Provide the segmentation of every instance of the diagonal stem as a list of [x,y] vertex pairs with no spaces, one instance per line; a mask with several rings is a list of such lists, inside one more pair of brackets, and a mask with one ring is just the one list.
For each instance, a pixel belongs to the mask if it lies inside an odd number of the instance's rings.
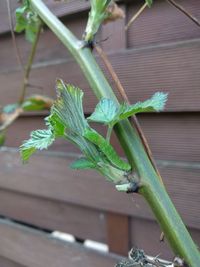
[[111,134],[112,134],[113,126],[108,126],[106,137],[106,139],[109,143],[110,142]]
[[34,42],[33,42],[30,53],[27,64],[24,71],[24,75],[22,85],[19,99],[18,103],[21,104],[23,103],[25,97],[26,91],[28,84],[28,80],[30,75],[31,69],[35,55],[39,38],[41,31],[42,27],[42,23],[40,22],[38,26],[38,27]]
[[177,1],[171,0],[166,0],[166,1],[176,8],[183,13],[198,26],[200,27],[200,21],[193,15],[189,12],[181,5],[176,2]]
[[20,67],[22,71],[24,71],[23,66],[23,65],[20,53],[19,48],[17,44],[16,37],[13,29],[14,29],[13,25],[13,21],[11,13],[11,5],[10,0],[6,0],[7,2],[8,17],[10,30],[13,44],[13,47],[15,51],[15,55],[17,60],[17,62]]
[[[99,46],[95,46],[96,51],[103,61],[113,80],[114,81],[119,92],[124,101],[126,101],[129,105],[130,103],[130,102],[126,93],[119,79],[110,62],[107,56],[103,50]],[[140,137],[145,149],[152,164],[155,170],[156,171],[161,182],[163,183],[161,176],[157,167],[150,148],[147,141],[142,129],[136,116],[134,114],[131,118],[134,125]]]
[[[124,120],[115,126],[115,131],[132,167],[136,169],[140,176],[141,182],[141,187],[138,192],[146,199],[157,219],[173,251],[187,262],[190,267],[199,267],[200,257],[199,251],[190,236],[181,218],[177,212],[172,202],[163,186],[160,182],[156,173],[146,153],[136,130],[130,124],[128,120]],[[41,0],[29,0],[33,8],[71,53],[81,68],[91,87],[98,98],[109,98],[116,102],[119,106],[119,103],[109,84],[95,60],[89,48],[84,47],[82,43],[58,20]]]
[[136,12],[137,13],[133,15],[135,16],[133,16],[125,27],[126,32],[127,31],[133,22],[137,19],[147,6],[147,3],[146,3],[144,4],[143,4],[141,8]]

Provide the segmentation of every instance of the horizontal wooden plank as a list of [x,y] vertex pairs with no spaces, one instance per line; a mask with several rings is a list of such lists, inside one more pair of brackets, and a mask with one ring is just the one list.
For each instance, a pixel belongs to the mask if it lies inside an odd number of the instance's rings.
[[[23,166],[19,158],[19,153],[14,151],[6,152],[5,150],[0,153],[0,188],[6,189],[41,197],[57,200],[77,205],[80,205],[101,210],[145,218],[153,218],[152,214],[149,208],[145,203],[142,197],[135,195],[129,195],[117,192],[111,183],[107,182],[104,178],[99,176],[95,171],[79,171],[71,170],[68,166],[74,160],[74,156],[63,156],[54,155],[45,156],[43,152],[38,155],[33,156],[30,163]],[[200,186],[199,181],[200,169],[167,166],[163,166],[161,169],[167,188],[178,210],[182,216],[186,224],[194,228],[199,228],[200,223],[200,219],[196,214],[200,213],[200,208],[198,204],[200,200],[200,194],[199,196]]]
[[[149,220],[145,220],[136,218],[132,218],[130,223],[131,227],[131,246],[135,246],[141,248],[143,248],[145,252],[149,255],[155,256],[159,254],[161,258],[172,261],[172,260],[174,256],[170,248],[167,243],[166,239],[165,242],[159,242],[161,231],[157,223],[153,221]],[[200,231],[198,230],[193,229],[189,229],[189,231],[194,241],[196,242],[197,246],[199,246],[200,244]]]
[[[70,54],[64,46],[51,31],[45,28],[40,35],[40,38],[37,46],[37,50],[36,54],[34,58],[34,64],[41,63],[45,64],[46,61],[58,60],[63,59],[61,60],[66,60],[70,58]],[[0,72],[8,72],[14,70],[19,67],[16,58],[15,51],[13,47],[13,43],[10,35],[0,36],[0,49],[1,47],[0,60],[1,63],[0,68]],[[79,38],[81,38],[86,24],[86,14],[79,14],[75,21],[72,17],[66,17],[64,21],[68,28]],[[28,58],[31,48],[31,44],[25,40],[25,36],[22,34],[18,34],[16,37],[16,41],[24,66],[27,62]],[[37,81],[35,85],[38,85]]]
[[[156,91],[163,91],[169,93],[169,98],[165,111],[199,111],[199,101],[200,95],[199,90],[200,78],[199,67],[200,57],[199,55],[200,41],[197,40],[192,42],[179,44],[172,44],[165,46],[142,49],[125,50],[118,53],[110,54],[110,59],[126,90],[131,103],[148,98],[153,95]],[[69,59],[65,62],[62,58],[59,65],[59,61],[49,62],[38,64],[32,71],[30,81],[31,84],[37,85],[43,88],[42,92],[50,96],[55,97],[55,82],[56,78],[60,77],[67,82],[80,87],[85,93],[85,99],[90,99],[90,101],[85,101],[85,112],[90,113],[97,102],[96,98],[90,89],[77,64]],[[11,102],[15,102],[18,96],[21,82],[21,73],[17,71],[0,74],[0,83],[5,85],[1,89],[1,105]],[[41,93],[41,88],[30,88],[28,93]]]
[[[64,16],[69,15],[87,10],[89,7],[89,3],[85,1],[79,0],[73,0],[68,2],[70,3],[62,2],[57,2],[53,0],[46,0],[44,1],[53,12],[56,15],[60,17]],[[6,1],[1,1],[0,4],[0,33],[4,33],[10,31],[8,16],[7,6]],[[11,10],[11,14],[14,20],[15,20],[15,10],[19,5],[16,0],[11,0],[10,2]]]
[[130,249],[130,235],[129,218],[128,216],[120,215],[112,212],[107,214],[107,231],[108,235],[107,240],[108,246],[110,251],[114,253],[122,255],[127,256],[128,252]]
[[66,266],[66,262],[68,267],[93,267],[108,266],[113,267],[117,260],[117,257],[111,256],[107,254],[100,253],[86,249],[81,246],[77,244],[70,244],[66,242],[57,240],[49,235],[18,225],[14,223],[8,222],[1,220],[0,223],[0,234],[1,238],[0,255],[28,267],[56,267],[54,266],[61,267]]
[[[170,160],[192,162],[199,162],[200,141],[199,137],[200,127],[200,118],[199,114],[191,113],[192,114],[181,113],[177,114],[171,113],[165,114],[141,114],[138,118],[149,143],[155,158],[161,160]],[[31,131],[33,130],[45,128],[43,117],[22,117],[13,124],[7,131],[7,140],[5,144],[12,147],[19,147],[24,139],[28,139]],[[61,139],[60,139],[55,142],[55,144],[49,148],[52,150],[67,152],[75,152],[79,153],[79,150],[73,145]],[[123,155],[122,151],[114,134],[112,135],[112,143],[120,154]],[[93,124],[96,129],[105,135],[106,129],[104,126]]]
[[0,257],[0,266],[3,267],[26,267],[21,265],[22,264],[15,263],[12,261],[10,261],[10,260],[3,257]]
[[[154,1],[153,7],[144,11],[140,16],[129,28],[127,35],[127,43],[128,47],[137,47],[153,45],[157,45],[161,43],[164,43],[173,41],[190,40],[195,38],[199,38],[199,29],[197,25],[181,12],[167,2],[168,1],[161,0],[159,1]],[[189,12],[195,16],[199,19],[200,7],[199,1],[194,0],[186,1],[188,0],[183,0],[178,2]],[[130,3],[127,7],[127,21],[129,21],[134,14],[138,11],[141,6],[141,1],[134,1],[134,3]]]
[[106,234],[105,216],[106,216],[103,212],[92,209],[86,208],[76,205],[72,205],[58,201],[36,197],[29,195],[25,194],[21,194],[5,190],[0,189],[0,215],[34,225],[52,231],[59,231],[69,233],[79,238],[83,239],[89,239],[101,242],[106,243]]

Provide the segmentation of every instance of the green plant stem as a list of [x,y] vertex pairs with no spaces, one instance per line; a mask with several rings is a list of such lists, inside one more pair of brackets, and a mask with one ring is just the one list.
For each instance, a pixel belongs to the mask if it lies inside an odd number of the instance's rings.
[[113,126],[108,126],[106,137],[106,139],[109,143],[110,140],[113,128]]
[[18,103],[21,104],[23,103],[25,97],[26,91],[28,84],[29,77],[31,69],[35,55],[40,34],[42,27],[42,22],[40,22],[38,26],[38,27],[34,42],[33,42],[30,53],[27,64],[24,71],[24,75],[22,84],[21,91]]
[[[128,120],[124,120],[116,125],[114,128],[117,135],[132,167],[136,169],[140,177],[142,185],[139,191],[144,197],[149,204],[155,215],[161,227],[175,254],[185,259],[190,267],[199,267],[200,259],[200,255],[198,250],[182,221],[162,184],[161,184],[157,175],[144,149],[136,130],[132,128]],[[91,87],[98,98],[108,98],[113,99],[117,104],[118,101],[105,77],[99,67],[89,48],[83,48],[82,43],[53,15],[41,0],[30,0],[31,5],[41,18],[49,27],[69,50],[76,60],[81,68]]]
[[13,28],[14,30],[13,23],[13,18],[11,14],[12,13],[11,8],[11,0],[8,0],[6,1],[7,3],[8,17],[10,30],[12,39],[13,46],[14,50],[18,65],[19,65],[22,71],[24,71],[21,57],[19,49],[17,43],[15,34]]

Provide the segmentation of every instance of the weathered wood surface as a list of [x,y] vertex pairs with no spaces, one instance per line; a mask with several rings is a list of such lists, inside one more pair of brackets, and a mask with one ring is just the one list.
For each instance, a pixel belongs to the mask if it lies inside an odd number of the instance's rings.
[[[130,223],[131,245],[137,244],[137,247],[142,248],[145,250],[148,255],[156,256],[156,253],[159,254],[161,258],[167,259],[172,261],[174,256],[169,246],[168,245],[166,239],[164,242],[160,242],[160,240],[161,230],[156,222],[151,220],[147,220],[141,219],[135,217],[133,218],[132,218]],[[195,229],[189,229],[189,231],[194,241],[196,242],[197,246],[199,246],[200,242],[200,235],[199,230]]]
[[4,258],[0,256],[0,266],[3,267],[26,267],[24,266],[23,266],[20,264],[14,262],[8,259]]
[[[4,152],[0,153],[0,187],[5,189],[33,195],[50,199],[62,201],[73,204],[80,205],[101,210],[114,212],[144,218],[152,218],[152,214],[142,198],[136,195],[127,195],[116,191],[111,183],[107,182],[104,178],[99,176],[95,171],[74,171],[69,168],[69,164],[75,159],[74,155],[70,155],[61,157],[52,154],[48,156],[43,154],[32,156],[31,163],[23,166],[19,158],[19,154],[15,152]],[[166,166],[161,169],[164,179],[166,185],[172,198],[186,223],[191,227],[199,228],[200,219],[197,215],[199,212],[199,193],[200,189],[199,180],[200,169],[181,168]]]
[[[199,55],[200,43],[199,39],[189,43],[166,45],[158,49],[155,47],[150,48],[129,50],[116,53],[110,55],[110,59],[126,90],[131,103],[148,98],[153,95],[156,91],[163,91],[169,93],[169,99],[165,111],[199,111],[199,100],[200,96],[199,91],[200,78],[199,67],[200,57]],[[85,101],[85,109],[86,113],[90,113],[97,102],[96,98],[88,86],[86,81],[75,62],[70,59],[64,59],[39,64],[33,69],[31,74],[30,83],[40,88],[30,88],[28,93],[44,93],[55,98],[55,82],[56,78],[60,77],[65,81],[79,86],[85,93],[85,97],[91,101]],[[4,85],[1,89],[1,104],[9,103],[15,101],[19,93],[21,73],[20,71],[8,71],[0,73],[0,83]]]
[[[107,41],[99,44],[109,53],[111,61],[125,88],[132,103],[148,98],[156,91],[169,91],[169,100],[165,111],[161,114],[145,114],[138,117],[148,139],[154,155],[159,161],[162,175],[171,196],[197,243],[200,244],[199,194],[200,190],[199,143],[199,110],[200,95],[199,91],[200,77],[199,67],[200,31],[188,18],[162,0],[155,0],[154,8],[146,9],[125,34],[124,30],[125,20],[103,26],[96,40],[101,41],[108,37]],[[173,257],[167,247],[159,242],[160,230],[147,206],[140,197],[116,193],[111,184],[93,172],[82,172],[69,170],[69,165],[79,152],[74,147],[59,140],[50,148],[50,152],[34,156],[29,165],[22,166],[19,158],[19,154],[15,152],[0,152],[0,214],[41,227],[69,232],[82,239],[88,238],[109,244],[110,250],[124,254],[130,245],[136,245],[145,249],[149,255],[157,255],[160,251],[165,258]],[[29,88],[28,93],[40,93],[55,97],[54,85],[56,78],[60,77],[84,90],[86,95],[84,103],[85,113],[89,114],[97,102],[80,70],[64,47],[49,30],[45,29],[41,36],[30,82],[35,88]],[[66,253],[64,249],[48,243],[45,238],[36,238],[12,226],[4,226],[0,224],[0,228],[6,248],[0,247],[0,255],[16,263],[16,267],[23,265],[37,267],[56,266],[77,266],[77,262],[68,265],[68,257],[81,255],[75,248]],[[14,54],[10,34],[3,34],[9,30],[6,9],[6,1],[0,1],[0,45],[0,105],[15,102],[19,92],[21,75]],[[80,38],[84,30],[88,5],[87,1],[77,0],[71,1],[67,4],[48,0],[47,2],[55,14],[59,15],[69,28]],[[28,138],[30,130],[44,127],[42,117],[30,115],[21,118],[8,130],[6,146],[20,146],[21,141]],[[78,266],[114,266],[101,259],[86,253],[85,265]],[[21,52],[24,64],[31,46],[25,41],[23,36],[17,35],[17,42]],[[127,12],[128,20],[140,5],[140,1],[122,1],[122,7]],[[200,3],[194,0],[189,1],[184,0],[180,2],[191,12],[199,18]],[[113,143],[122,156],[123,154],[114,136]],[[0,258],[6,267],[14,267],[10,262]],[[115,241],[119,242],[121,231],[126,236],[117,246]],[[11,4],[14,11],[16,1],[12,0]],[[102,133],[106,130],[98,127]],[[33,240],[33,245],[27,244]],[[28,248],[28,254],[24,255]]]
[[[200,78],[199,67],[200,29],[195,25],[191,24],[190,20],[169,5],[164,1],[156,1],[154,8],[145,10],[141,17],[136,21],[136,25],[131,26],[126,36],[123,28],[125,24],[124,20],[117,22],[117,24],[111,24],[105,25],[97,39],[102,40],[109,36],[108,42],[102,42],[102,46],[108,51],[112,52],[109,57],[127,92],[131,102],[144,99],[151,96],[156,91],[164,91],[169,92],[169,100],[165,111],[199,111],[199,88]],[[30,88],[28,93],[43,93],[51,96],[55,96],[54,86],[55,81],[58,76],[62,78],[67,82],[80,86],[86,93],[86,97],[90,98],[90,102],[85,103],[85,111],[88,113],[92,111],[94,105],[97,101],[90,89],[77,64],[73,62],[68,52],[60,42],[50,31],[46,30],[41,37],[35,62],[35,66],[31,76],[30,83],[36,86],[36,88]],[[0,45],[1,50],[0,57],[0,84],[5,85],[1,89],[2,93],[0,103],[1,104],[9,103],[15,101],[19,91],[20,85],[21,72],[16,70],[17,64],[12,46],[12,42],[10,36],[2,35]],[[75,21],[71,15],[64,19],[67,26],[80,38],[81,38],[86,22],[86,14],[79,13]],[[28,53],[30,49],[30,45],[24,41],[24,36],[18,36],[17,41],[25,64]],[[182,2],[192,13],[197,14],[200,7],[197,1],[192,0],[189,5],[186,0]],[[127,14],[132,15],[133,9],[137,9],[137,4],[133,5],[128,5]],[[58,7],[63,10],[62,4],[54,2],[54,9]],[[75,1],[71,1],[68,6],[75,5]],[[77,1],[77,6],[81,3],[87,5],[85,2]],[[176,28],[172,22],[176,19]],[[155,43],[158,38],[159,44]]]
[[[100,212],[81,206],[71,205],[64,202],[35,197],[25,194],[20,194],[12,191],[4,190],[0,190],[0,214],[4,214],[4,216],[15,218],[17,220],[21,221],[51,230],[55,230],[68,232],[83,240],[87,238],[108,244],[110,252],[111,251],[125,256],[130,246],[136,245],[143,248],[148,254],[153,255],[156,253],[161,253],[162,257],[171,260],[173,255],[166,242],[161,244],[159,241],[160,233],[161,231],[156,222],[136,216],[132,217],[111,213]],[[190,232],[197,244],[200,244],[200,237],[199,230],[190,228]],[[140,213],[141,206],[137,208]]]
[[2,256],[20,264],[29,267],[42,267],[46,266],[51,267],[61,267],[65,266],[72,267],[103,267],[101,266],[113,267],[119,258],[105,254],[92,251],[81,246],[77,244],[70,244],[66,242],[57,240],[49,235],[10,222],[2,220],[0,220],[0,232],[1,240],[0,253]]
[[[199,137],[200,125],[200,117],[198,113],[194,114],[181,113],[179,114],[141,114],[138,118],[151,147],[155,158],[162,160],[180,161],[189,162],[199,162],[200,141]],[[19,147],[24,139],[28,139],[31,131],[33,130],[45,128],[43,117],[32,116],[32,117],[28,116],[21,118],[17,121],[8,129],[7,138],[5,145],[13,147]],[[49,149],[51,150],[67,152],[74,152],[79,153],[79,150],[75,146],[59,138]],[[117,150],[121,155],[124,155],[114,134],[113,133],[112,143]],[[106,127],[95,124],[91,124],[99,131],[105,135]]]
[[[191,20],[178,10],[164,0],[155,0],[152,8],[148,9],[148,7],[140,16],[131,26],[128,31],[127,36],[127,47],[143,47],[153,45],[159,46],[160,44],[179,41],[190,40],[200,37],[200,31],[198,26],[194,24]],[[197,18],[200,19],[200,6],[198,1],[194,0],[186,1],[188,0],[182,0],[178,1],[185,9]],[[136,3],[134,5],[130,3],[127,7],[127,22],[133,15],[141,7],[141,1],[133,1]]]
[[[41,33],[37,48],[37,51],[34,60],[35,64],[41,63],[45,64],[45,62],[51,61],[55,61],[61,59],[67,59],[71,56],[64,46],[55,36],[51,31],[46,28],[42,33]],[[1,39],[0,45],[1,49],[0,58],[1,63],[0,68],[0,72],[5,72],[3,73],[11,72],[19,67],[15,57],[13,45],[10,35],[0,35],[0,41]],[[86,15],[80,14],[75,22],[72,16],[65,19],[65,23],[74,34],[79,38],[82,36],[86,22]],[[29,53],[31,48],[31,44],[25,40],[25,35],[21,34],[16,35],[16,40],[22,59],[23,63],[26,64]]]
[[107,242],[109,249],[109,251],[126,256],[127,258],[127,251],[129,251],[131,242],[130,229],[129,225],[130,221],[130,220],[129,216],[128,216],[117,214],[110,212],[111,213],[107,213]]
[[7,190],[0,188],[0,213],[6,217],[14,218],[16,220],[40,227],[52,231],[57,230],[63,232],[69,233],[79,238],[84,239],[89,239],[105,243],[107,242],[106,215],[103,211],[100,211],[78,205],[69,204],[65,202],[40,197],[36,197],[32,195],[27,194],[23,194],[12,191]]
[[[88,10],[89,4],[88,2],[80,0],[73,0],[68,2],[70,3],[57,2],[53,0],[43,0],[54,13],[56,15],[60,17],[73,14],[78,12],[82,12],[83,11]],[[7,5],[6,1],[1,1],[0,4],[0,33],[3,33],[11,31],[10,30],[9,22],[8,17]],[[15,19],[15,10],[19,5],[16,0],[11,0],[10,2],[11,10],[11,14],[13,18],[14,21]]]

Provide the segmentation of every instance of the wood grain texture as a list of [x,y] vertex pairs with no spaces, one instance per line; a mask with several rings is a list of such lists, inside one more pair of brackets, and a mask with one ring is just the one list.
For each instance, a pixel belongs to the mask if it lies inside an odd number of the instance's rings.
[[[200,141],[199,137],[200,125],[200,118],[199,113],[193,114],[195,113],[189,114],[183,113],[177,114],[171,113],[165,114],[141,114],[138,118],[151,147],[155,158],[162,160],[170,160],[190,162],[199,162],[200,152]],[[7,138],[5,145],[12,147],[19,147],[24,139],[28,139],[31,131],[33,130],[45,128],[43,117],[31,116],[32,117],[25,116],[27,117],[22,117],[18,120],[8,129]],[[59,138],[49,149],[52,150],[66,152],[75,152],[79,153],[79,150],[73,145]],[[120,155],[124,155],[114,134],[113,135],[111,141],[114,146]],[[91,125],[100,132],[105,135],[106,131],[106,127],[95,124]]]
[[[130,195],[117,192],[111,183],[105,181],[104,177],[99,176],[95,171],[77,171],[69,169],[69,164],[75,159],[73,155],[67,157],[50,154],[48,157],[41,153],[32,157],[31,162],[23,166],[19,158],[19,154],[15,152],[0,152],[0,188],[15,191],[49,199],[65,202],[70,204],[93,208],[103,211],[109,211],[132,216],[136,216],[142,218],[152,219],[153,216],[149,208],[145,203],[142,197],[134,194]],[[184,221],[189,226],[195,228],[199,228],[200,223],[199,212],[199,194],[200,188],[199,181],[200,169],[195,169],[166,166],[160,169],[169,193]]]
[[127,256],[130,249],[130,235],[129,222],[129,218],[128,216],[120,215],[115,213],[109,212],[111,213],[107,213],[107,243],[109,247],[109,251],[118,254],[122,255]]
[[0,266],[3,267],[24,267],[26,266],[22,266],[21,264],[16,263],[12,261],[10,261],[10,260],[0,256]]
[[[144,12],[140,16],[132,25],[129,29],[127,35],[127,47],[143,47],[153,45],[157,45],[162,43],[166,43],[178,41],[191,40],[200,37],[200,30],[198,26],[193,23],[190,19],[178,10],[172,6],[164,0],[155,0],[152,8],[146,8]],[[199,1],[193,0],[188,1],[186,0],[177,1],[189,12],[195,16],[200,19],[199,12],[200,14],[200,5]],[[127,22],[134,15],[141,6],[141,1],[134,1],[134,3],[130,3],[127,7]]]
[[10,222],[6,222],[1,220],[0,223],[0,231],[1,241],[4,245],[0,247],[0,255],[4,257],[8,258],[20,264],[24,265],[28,267],[42,267],[46,266],[51,267],[62,267],[67,265],[69,267],[100,267],[104,266],[113,267],[117,260],[117,258],[106,254],[101,253],[101,254],[94,251],[91,251],[76,244],[70,244],[66,242],[60,241],[48,235]]
[[[64,60],[71,58],[69,52],[64,46],[50,30],[45,26],[42,32],[41,31],[39,42],[38,42],[36,54],[34,58],[34,64],[42,64],[42,63],[46,65],[45,62],[54,61],[61,59]],[[10,35],[6,35],[2,36],[0,34],[0,46],[1,50],[0,55],[0,61],[1,63],[0,68],[0,72],[4,72],[6,73],[17,69],[18,66],[14,52],[13,44]],[[65,25],[72,31],[77,38],[81,38],[86,24],[87,18],[86,14],[80,14],[75,21],[73,17],[66,17],[64,20]],[[27,62],[31,47],[31,44],[25,40],[24,34],[16,34],[16,42],[19,48],[23,63],[26,64]]]
[[[142,42],[140,38],[144,39],[145,45],[127,45],[134,48],[125,50],[126,46],[126,38],[123,28],[126,21],[122,20],[103,26],[98,37],[99,41],[109,37],[107,41],[102,42],[102,46],[108,51],[113,51],[110,54],[110,59],[126,90],[131,103],[150,97],[156,91],[164,91],[169,92],[169,100],[165,111],[199,111],[199,85],[200,81],[199,64],[200,61],[199,54],[200,43],[199,38],[199,30],[195,25],[191,27],[190,22],[187,18],[175,9],[163,1],[157,1],[152,9],[147,9],[137,21],[135,22],[141,24],[144,18],[145,24],[137,27],[133,25],[133,29],[137,28],[137,33],[133,32],[130,28],[127,41],[131,35],[135,41]],[[30,83],[36,88],[29,88],[28,93],[43,93],[51,96],[55,96],[54,86],[56,78],[61,77],[67,82],[77,85],[86,92],[86,96],[92,100],[86,103],[85,108],[86,113],[91,112],[97,102],[79,68],[77,64],[73,62],[68,52],[64,47],[49,30],[45,30],[41,37],[35,62],[34,70],[31,75]],[[0,36],[1,40],[0,67],[0,83],[4,85],[1,89],[1,96],[0,105],[16,101],[21,83],[21,72],[16,71],[17,66],[10,36]],[[76,17],[76,21],[72,16],[68,16],[63,20],[69,28],[80,38],[81,38],[86,22],[86,14],[81,13]],[[23,55],[23,61],[25,62],[31,46],[24,40],[23,36],[18,36],[17,41]],[[70,9],[70,5],[74,5],[76,1],[73,1],[66,5],[66,3],[56,3],[51,1],[47,1],[54,9],[65,10]],[[183,2],[195,16],[200,7],[197,1],[192,0],[190,4]],[[165,19],[169,23],[173,22],[168,30],[163,31],[163,22],[165,26]],[[162,19],[162,23],[157,23],[157,16]],[[132,12],[131,5],[127,9],[128,14]],[[88,5],[81,1],[77,1],[77,5],[81,4]],[[181,19],[180,23],[176,22],[176,28],[173,21]],[[186,27],[182,20],[190,24]],[[167,42],[167,36],[173,36]],[[137,1],[134,7],[137,8]],[[110,76],[106,73],[110,81]],[[111,85],[115,88],[112,81]],[[173,37],[177,35],[177,39]],[[124,48],[124,51],[119,51]],[[188,30],[190,34],[188,37]],[[158,39],[157,43],[154,42]]]
[[[100,44],[103,50],[104,50],[107,52],[115,52],[126,48],[127,44],[126,43],[126,33],[124,29],[125,28],[125,24],[126,18],[122,18],[124,19],[119,19],[115,21],[107,23],[108,24],[103,24],[100,31],[100,37],[99,35],[100,40]],[[125,4],[122,4],[118,6],[124,11],[124,14],[126,14],[126,8]]]
[[[44,0],[44,1],[50,9],[51,10],[52,10],[54,14],[60,17],[68,15],[70,15],[88,10],[89,6],[89,3],[85,1],[79,0],[73,0],[68,2],[70,3],[61,2],[57,2],[53,0]],[[6,1],[1,1],[0,4],[0,34],[5,33],[10,31],[9,23],[8,18],[8,13],[7,8]],[[15,19],[15,10],[19,5],[16,0],[11,0],[11,14],[13,18],[14,21]]]
[[[136,247],[144,249],[147,254],[150,255],[155,256],[159,254],[161,258],[168,260],[173,260],[174,256],[170,248],[167,243],[167,241],[163,242],[159,242],[161,231],[161,230],[156,222],[151,220],[144,220],[135,217],[131,219],[131,228],[130,232],[131,236],[131,246],[136,246]],[[193,229],[189,229],[189,231],[193,239],[196,243],[197,245],[200,244],[200,234],[199,230]]]
[[[144,100],[150,97],[157,91],[169,92],[169,99],[165,111],[182,111],[186,112],[195,111],[199,111],[199,100],[200,96],[199,91],[200,78],[199,67],[200,58],[199,54],[200,44],[200,40],[188,43],[178,44],[163,46],[159,48],[153,47],[154,48],[141,49],[125,50],[118,53],[110,54],[110,59],[127,93],[131,103],[134,103],[139,100]],[[43,88],[42,93],[55,97],[55,80],[59,77],[68,83],[78,85],[85,93],[85,99],[90,99],[90,101],[84,101],[85,112],[90,114],[97,102],[96,98],[90,89],[77,64],[70,60],[63,61],[63,59],[59,61],[48,62],[37,65],[32,71],[29,83],[37,85]],[[1,89],[1,99],[0,104],[10,103],[15,101],[18,94],[21,82],[21,73],[17,71],[13,71],[0,74],[0,83],[4,85]],[[41,89],[30,88],[27,93],[41,93]]]
[[106,216],[103,212],[96,210],[84,207],[80,205],[72,205],[65,202],[58,201],[36,197],[26,194],[21,194],[14,192],[0,189],[0,214],[6,217],[10,218],[52,231],[59,231],[69,233],[79,238],[84,239],[89,239],[105,243],[107,239],[106,236]]
[[[199,29],[185,16],[162,0],[156,0],[153,8],[146,10],[131,27],[126,35],[123,29],[125,20],[103,26],[97,38],[97,42],[109,37],[107,41],[101,44],[109,53],[109,57],[127,92],[131,103],[148,98],[156,91],[169,91],[169,100],[165,111],[173,113],[147,114],[139,116],[140,121],[150,143],[155,158],[166,161],[160,168],[167,188],[177,208],[191,232],[198,245],[200,245],[200,220],[199,216],[200,188],[199,178],[200,174],[199,161],[199,106],[200,98],[199,87],[200,81],[199,62],[200,34]],[[106,240],[106,228],[105,213],[108,213],[108,240],[111,250],[121,253],[129,242],[127,236],[127,225],[124,229],[126,238],[121,241],[119,249],[115,242],[119,245],[120,235],[116,228],[128,224],[127,218],[131,216],[131,228],[129,232],[132,244],[145,249],[148,254],[156,255],[161,252],[163,257],[171,259],[172,255],[168,248],[159,242],[160,229],[153,220],[153,216],[141,197],[135,195],[129,196],[117,193],[112,185],[94,172],[82,172],[69,170],[69,165],[76,156],[69,153],[80,153],[70,145],[58,140],[50,152],[34,156],[28,165],[23,167],[16,152],[0,152],[0,213],[42,227],[70,232],[82,239],[89,238],[103,242]],[[50,266],[89,266],[114,266],[114,261],[68,246],[66,247],[56,241],[18,227],[0,223],[1,242],[6,246],[0,246],[0,261],[7,267],[21,267],[21,265],[39,267]],[[49,30],[45,29],[41,37],[30,82],[37,88],[29,88],[28,93],[40,93],[55,97],[55,80],[59,77],[78,86],[85,91],[85,113],[91,113],[97,101],[78,67],[64,47]],[[15,102],[21,82],[21,73],[17,70],[10,35],[0,34],[0,81],[1,105]],[[86,13],[89,3],[81,0],[70,1],[68,4],[47,0],[49,6],[80,39],[86,23]],[[30,130],[43,127],[42,117],[27,116],[19,119],[9,130],[6,145],[18,147],[22,140],[28,137]],[[0,33],[9,31],[5,1],[0,1]],[[189,1],[181,0],[182,4],[197,17],[199,16],[200,4],[194,0]],[[17,35],[17,42],[23,54],[23,61],[25,62],[30,48],[23,36]],[[139,7],[141,1],[127,1],[128,5],[124,6],[129,18]],[[118,151],[122,153],[114,136],[113,141]],[[12,0],[12,9],[16,6],[16,1]],[[108,73],[104,70],[109,79]]]

